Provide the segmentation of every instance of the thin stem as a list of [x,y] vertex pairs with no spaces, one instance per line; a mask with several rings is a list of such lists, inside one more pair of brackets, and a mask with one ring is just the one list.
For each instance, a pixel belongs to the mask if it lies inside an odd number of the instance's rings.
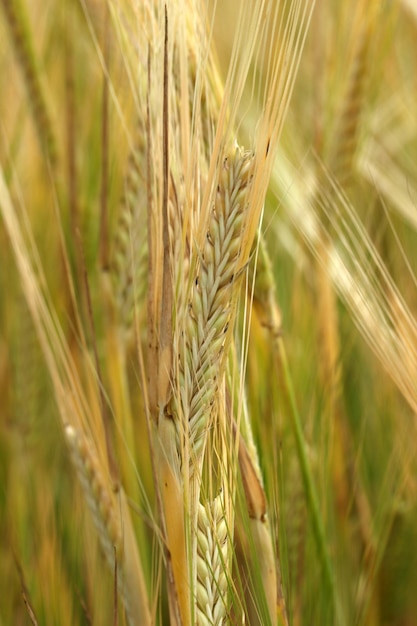
[[282,339],[278,337],[276,343],[276,348],[281,362],[288,398],[290,405],[290,411],[298,455],[306,497],[311,515],[313,532],[319,555],[323,567],[325,582],[331,596],[333,607],[335,611],[337,624],[342,624],[343,622],[340,612],[340,607],[338,603],[335,582],[330,557],[326,543],[325,532],[321,514],[320,513],[318,497],[314,483],[306,452],[306,445],[302,428],[287,358],[284,343]]

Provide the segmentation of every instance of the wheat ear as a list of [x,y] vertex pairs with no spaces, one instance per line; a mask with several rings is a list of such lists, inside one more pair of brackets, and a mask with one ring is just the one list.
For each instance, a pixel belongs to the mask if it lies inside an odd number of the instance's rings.
[[228,327],[232,316],[232,308],[240,250],[242,228],[247,205],[248,188],[251,181],[253,154],[236,149],[229,157],[225,157],[221,166],[214,207],[211,212],[203,248],[197,251],[195,263],[196,273],[185,317],[185,341],[179,336],[179,369],[178,394],[173,415],[179,417],[186,436],[186,444],[191,460],[191,472],[195,461],[200,460],[204,449],[205,433],[213,408],[222,373],[222,360]]
[[20,63],[37,131],[41,144],[54,167],[57,163],[57,143],[44,92],[42,86],[38,64],[34,50],[32,33],[23,4],[18,0],[1,0],[10,31],[16,55]]
[[147,231],[143,224],[146,214],[146,187],[145,176],[146,166],[145,147],[143,137],[145,131],[142,124],[140,124],[137,141],[130,152],[125,181],[124,192],[122,197],[118,222],[113,244],[112,267],[114,295],[120,327],[127,331],[131,330],[136,299],[142,301],[146,288]]
[[[195,600],[195,611],[201,616],[208,612],[205,624],[215,608],[219,583],[214,576],[207,578],[212,590],[208,607],[198,601],[202,591],[196,564],[199,543],[203,542],[203,532],[215,538],[221,519],[215,515],[216,522],[211,529],[198,523],[202,513],[200,498],[201,474],[208,424],[216,425],[220,385],[224,374],[226,345],[232,320],[237,290],[242,228],[248,211],[248,194],[252,178],[253,154],[237,148],[220,161],[219,171],[213,206],[204,229],[205,235],[201,248],[195,248],[191,262],[193,281],[182,327],[177,341],[179,358],[178,386],[174,399],[173,411],[183,468],[184,488],[189,491],[189,506],[191,541],[188,552],[191,563],[191,577]],[[222,539],[217,538],[218,543],[222,543]]]
[[227,598],[228,582],[227,573],[230,549],[230,544],[227,526],[225,519],[222,492],[211,503],[199,504],[198,513],[197,544],[197,553],[196,618],[198,626],[219,626],[224,623],[227,612]]
[[65,425],[65,434],[75,468],[96,526],[103,551],[110,568],[114,572],[114,560],[117,559],[120,573],[117,580],[118,584],[118,591],[126,611],[130,626],[151,625],[151,620],[144,578],[137,552],[137,548],[130,517],[124,492],[120,488],[117,501],[116,494],[111,489],[104,475],[97,456],[91,444],[83,434],[70,425]]
[[366,83],[370,61],[370,51],[374,26],[375,14],[375,3],[371,2],[367,13],[364,17],[357,34],[357,43],[350,71],[349,83],[338,122],[329,157],[329,162],[332,172],[341,186],[345,187],[353,173],[354,159],[358,147],[360,123],[366,101]]

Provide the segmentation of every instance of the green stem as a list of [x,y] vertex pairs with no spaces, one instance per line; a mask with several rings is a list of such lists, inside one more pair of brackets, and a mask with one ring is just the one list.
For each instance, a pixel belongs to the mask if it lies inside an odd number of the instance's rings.
[[335,624],[342,624],[344,621],[341,615],[341,611],[339,603],[337,602],[335,582],[330,557],[326,543],[324,527],[319,508],[318,498],[306,453],[306,445],[302,428],[287,358],[283,341],[279,336],[276,341],[278,354],[282,364],[283,372],[290,405],[292,422],[296,443],[297,450],[302,476],[306,497],[312,518],[312,524],[314,537],[321,562],[323,567],[325,582],[331,597],[336,619]]

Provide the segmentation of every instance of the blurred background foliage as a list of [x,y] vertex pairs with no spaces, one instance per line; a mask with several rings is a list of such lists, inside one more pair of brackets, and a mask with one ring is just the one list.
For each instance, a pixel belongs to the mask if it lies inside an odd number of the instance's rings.
[[[342,623],[369,626],[417,626],[417,541],[416,452],[417,366],[415,334],[417,241],[417,11],[412,0],[378,2],[317,0],[280,145],[263,222],[282,318],[282,330],[309,463],[317,493]],[[63,249],[67,250],[83,325],[88,329],[89,317],[77,240],[81,238],[90,288],[98,351],[106,394],[110,388],[113,357],[105,332],[110,314],[102,277],[108,268],[128,171],[129,143],[137,131],[131,81],[104,2],[92,0],[38,1],[0,0],[0,163],[27,236],[34,239],[43,289],[55,309],[70,346],[78,341]],[[0,624],[23,624],[43,624],[112,624],[114,598],[112,573],[107,570],[64,443],[48,373],[22,289],[5,229],[0,221]],[[253,316],[247,375],[248,399],[272,512],[291,625],[332,624],[330,604],[312,528],[312,514],[302,479],[281,364],[259,319]],[[135,466],[127,491],[138,512],[136,530],[150,588],[158,588],[158,566],[152,551],[152,476],[144,421],[135,417],[131,434]],[[213,35],[221,74],[226,73],[233,37],[234,1],[218,3]],[[132,416],[143,415],[135,344],[131,340],[126,350],[126,371]],[[251,125],[257,96],[249,90],[240,130],[242,141],[257,131]],[[345,276],[332,255],[342,251],[353,280],[346,289]],[[405,349],[389,352],[397,338]],[[388,290],[386,271],[393,280]]]

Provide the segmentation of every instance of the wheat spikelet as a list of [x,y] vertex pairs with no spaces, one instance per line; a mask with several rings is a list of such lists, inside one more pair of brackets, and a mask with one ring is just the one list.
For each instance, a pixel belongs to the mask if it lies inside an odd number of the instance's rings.
[[227,611],[227,595],[228,583],[227,572],[230,548],[227,525],[225,520],[223,499],[220,493],[211,503],[199,504],[198,511],[197,546],[196,624],[200,626],[219,626],[225,622]]

